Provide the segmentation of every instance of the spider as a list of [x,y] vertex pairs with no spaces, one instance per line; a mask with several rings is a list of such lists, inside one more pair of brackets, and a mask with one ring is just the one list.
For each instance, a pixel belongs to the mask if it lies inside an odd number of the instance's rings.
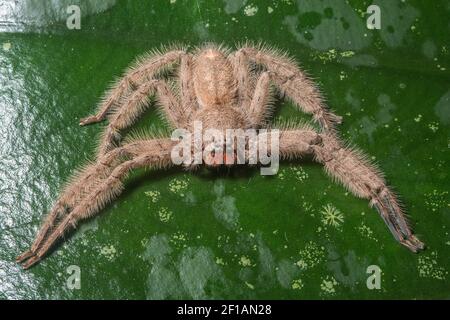
[[[270,119],[275,88],[280,97],[286,96],[302,111],[311,115],[320,128],[316,130],[310,125],[292,124],[282,127],[279,136],[279,154],[282,159],[290,159],[308,156],[322,165],[330,176],[341,183],[355,195],[368,200],[370,205],[375,207],[397,241],[415,253],[424,248],[424,244],[413,234],[395,194],[390,190],[380,172],[362,152],[345,146],[338,136],[336,126],[342,119],[328,110],[320,92],[313,82],[286,53],[261,45],[244,44],[233,51],[219,45],[208,43],[196,48],[174,47],[150,53],[139,59],[107,92],[96,114],[80,120],[80,126],[95,123],[108,118],[109,122],[100,140],[96,161],[79,170],[68,183],[43,223],[30,249],[17,257],[17,261],[26,269],[39,262],[68,230],[75,229],[79,222],[96,214],[108,203],[119,196],[123,188],[122,182],[130,171],[144,166],[158,169],[174,166],[170,154],[175,142],[167,136],[135,137],[122,142],[120,132],[130,127],[151,104],[151,96],[156,99],[162,112],[172,128],[192,129],[194,121],[201,121],[203,127],[224,130],[231,128],[267,129],[270,136]],[[192,169],[197,166],[187,164],[187,168]],[[215,161],[207,167],[216,167]],[[215,154],[219,158],[227,155]]]

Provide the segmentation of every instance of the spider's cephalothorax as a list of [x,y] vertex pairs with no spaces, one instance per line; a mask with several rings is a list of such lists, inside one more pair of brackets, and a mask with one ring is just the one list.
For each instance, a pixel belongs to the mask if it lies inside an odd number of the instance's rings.
[[367,199],[377,210],[397,240],[415,253],[425,247],[412,233],[394,193],[388,187],[381,174],[359,151],[344,146],[333,126],[341,121],[339,117],[328,111],[318,89],[293,60],[275,50],[260,46],[244,45],[233,52],[220,46],[207,44],[192,51],[181,47],[150,54],[140,59],[107,93],[96,115],[83,119],[80,125],[103,121],[108,115],[109,123],[102,136],[95,163],[88,165],[77,173],[69,182],[45,220],[30,249],[18,257],[17,261],[27,268],[40,261],[53,245],[69,229],[75,227],[78,222],[97,213],[122,192],[122,179],[132,170],[141,167],[163,168],[175,165],[170,155],[175,142],[167,136],[149,136],[129,139],[122,143],[120,132],[132,125],[149,106],[150,97],[155,96],[168,123],[172,128],[191,130],[196,122],[202,123],[203,129],[213,128],[218,130],[237,129],[268,129],[265,134],[271,134],[268,123],[274,92],[287,97],[301,110],[311,115],[320,126],[320,132],[306,125],[285,125],[280,128],[279,145],[280,156],[287,160],[308,155],[323,165],[327,173],[340,182],[357,196]]

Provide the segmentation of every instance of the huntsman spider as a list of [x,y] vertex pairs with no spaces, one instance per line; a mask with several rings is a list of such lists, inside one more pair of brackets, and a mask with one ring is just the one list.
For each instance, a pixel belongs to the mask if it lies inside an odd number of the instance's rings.
[[[143,57],[118,80],[106,94],[96,114],[80,120],[81,126],[102,121],[107,117],[109,121],[100,141],[96,161],[80,170],[68,183],[43,223],[30,249],[16,258],[26,269],[40,261],[68,230],[74,229],[79,222],[95,215],[107,204],[117,198],[123,189],[122,182],[130,171],[143,167],[159,169],[175,166],[171,158],[171,151],[175,142],[169,137],[143,137],[127,140],[122,143],[120,132],[130,127],[150,105],[151,97],[156,99],[171,128],[192,129],[194,121],[201,121],[204,130],[210,128],[225,130],[231,128],[268,128],[267,134],[271,134],[269,122],[274,94],[287,97],[302,111],[311,115],[321,130],[315,130],[312,126],[292,125],[281,128],[279,134],[279,153],[281,158],[286,160],[308,156],[324,166],[326,173],[341,183],[356,196],[369,200],[369,204],[377,210],[397,241],[415,253],[424,248],[424,244],[412,233],[396,196],[388,187],[380,171],[359,151],[349,148],[339,139],[335,127],[342,119],[328,110],[320,92],[311,79],[287,55],[266,47],[246,44],[233,51],[214,44],[206,44],[192,50],[180,47],[154,52]],[[194,169],[195,165],[183,164],[189,169]],[[226,157],[225,152],[214,157]],[[209,167],[217,167],[214,161]]]

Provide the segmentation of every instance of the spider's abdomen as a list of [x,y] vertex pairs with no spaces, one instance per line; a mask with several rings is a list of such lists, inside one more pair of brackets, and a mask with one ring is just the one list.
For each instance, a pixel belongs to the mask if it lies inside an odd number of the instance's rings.
[[233,74],[233,69],[230,63],[222,52],[217,49],[212,48],[208,48],[201,51],[195,56],[193,72],[193,78],[195,93],[197,97],[199,104],[204,107],[218,105],[233,104],[233,101],[236,97],[236,81]]

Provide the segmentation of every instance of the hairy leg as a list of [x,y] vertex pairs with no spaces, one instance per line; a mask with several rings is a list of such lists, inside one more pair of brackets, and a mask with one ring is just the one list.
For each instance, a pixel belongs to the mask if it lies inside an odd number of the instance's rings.
[[36,251],[48,233],[54,226],[59,219],[70,212],[77,203],[82,200],[85,195],[89,193],[96,184],[103,178],[109,175],[112,170],[113,164],[121,150],[115,149],[118,150],[96,163],[87,165],[72,176],[51,210],[46,217],[40,229],[39,230],[30,250],[25,252],[16,258],[19,263],[25,259],[26,259]]
[[343,147],[341,142],[333,135],[327,134],[319,134],[313,131],[297,130],[283,131],[280,137],[280,154],[285,157],[295,157],[309,153],[314,155],[316,161],[323,164],[327,173],[341,183],[355,195],[369,200],[371,205],[375,207],[387,225],[394,237],[403,245],[412,251],[416,252],[424,248],[424,244],[412,234],[404,214],[395,195],[387,186],[380,172],[372,165],[367,161],[365,156],[360,152]]
[[248,108],[244,109],[244,113],[246,114],[247,118],[251,125],[251,127],[259,127],[264,126],[267,118],[270,114],[271,109],[270,107],[272,94],[270,88],[270,76],[268,72],[263,72],[260,76],[257,82],[252,99]]
[[149,97],[156,93],[157,99],[161,106],[164,113],[173,127],[186,127],[188,119],[184,109],[177,99],[175,95],[164,80],[152,80],[141,85],[123,104],[118,111],[111,116],[110,123],[104,131],[98,150],[98,158],[115,148],[121,138],[120,130],[126,129],[134,123],[147,107]]
[[194,111],[198,110],[198,105],[193,84],[192,65],[193,65],[192,58],[191,54],[187,54],[182,56],[179,73],[180,91],[181,102],[181,106],[184,110],[187,119],[191,122]]
[[17,258],[17,262],[22,262],[35,255],[37,251],[58,226],[58,221],[65,219],[71,214],[73,210],[89,197],[111,174],[116,167],[127,158],[135,158],[143,154],[157,154],[164,155],[167,151],[171,149],[172,143],[169,139],[156,139],[152,140],[140,140],[132,142],[120,148],[115,149],[104,156],[96,163],[88,166],[73,178],[67,186],[46,218],[37,235],[35,240],[32,245],[30,250],[25,252]]
[[305,112],[313,115],[314,119],[321,125],[322,129],[329,131],[334,129],[334,125],[341,122],[341,117],[335,115],[329,111],[318,88],[296,64],[293,60],[288,58],[284,55],[269,49],[246,46],[241,49],[237,52],[245,54],[247,58],[256,63],[264,66],[267,70],[271,72],[272,79],[281,92],[291,99]]
[[130,94],[134,88],[138,87],[147,80],[151,80],[159,72],[164,68],[168,67],[179,60],[185,53],[185,50],[174,50],[162,54],[158,52],[156,53],[151,53],[137,61],[134,67],[129,68],[123,77],[114,84],[112,86],[106,93],[99,106],[96,114],[87,117],[80,120],[80,125],[85,125],[102,121],[111,110],[116,108],[119,101]]
[[237,82],[238,90],[238,103],[244,110],[249,107],[252,99],[252,94],[254,86],[253,76],[252,75],[249,66],[249,62],[247,57],[244,52],[237,51],[228,57],[233,67],[234,76]]

